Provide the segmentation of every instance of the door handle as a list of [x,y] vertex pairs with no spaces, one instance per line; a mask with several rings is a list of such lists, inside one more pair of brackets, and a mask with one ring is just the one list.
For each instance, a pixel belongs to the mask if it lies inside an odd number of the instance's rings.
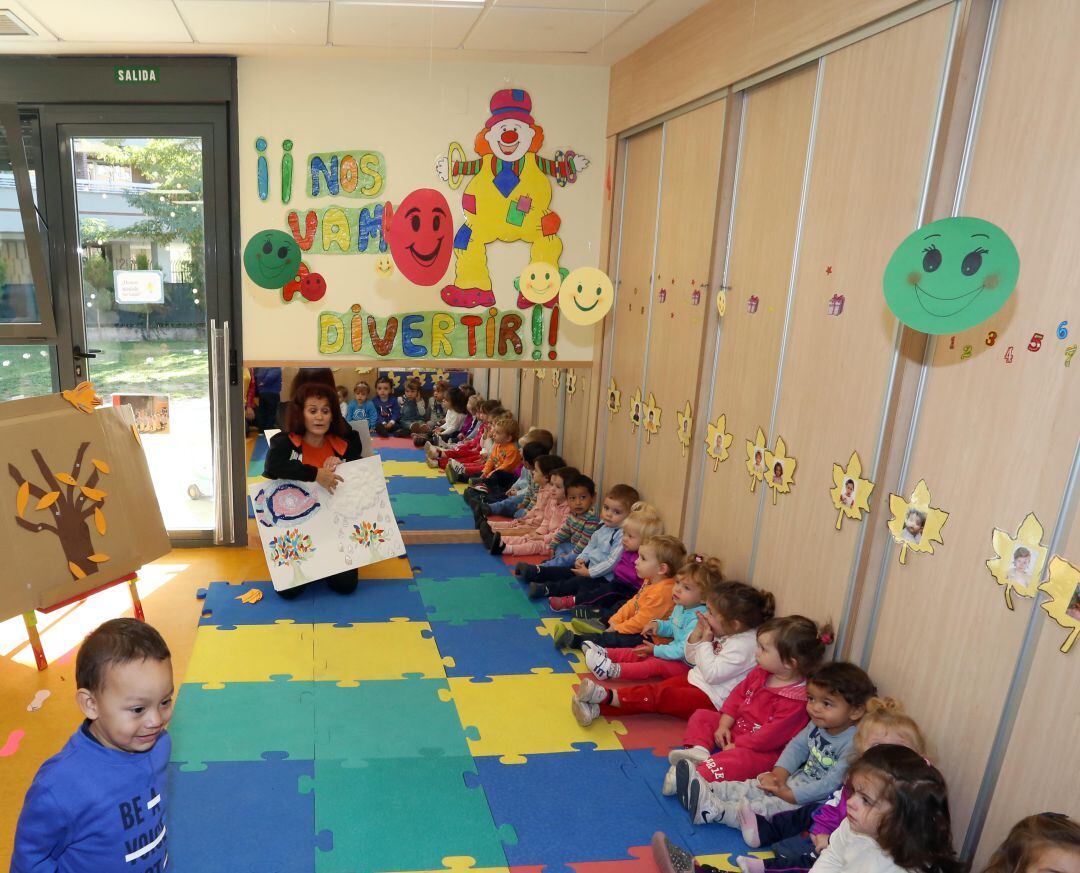
[[84,352],[80,346],[77,345],[73,347],[72,354],[75,359],[91,359],[96,358],[97,354],[101,353],[102,349],[88,349]]

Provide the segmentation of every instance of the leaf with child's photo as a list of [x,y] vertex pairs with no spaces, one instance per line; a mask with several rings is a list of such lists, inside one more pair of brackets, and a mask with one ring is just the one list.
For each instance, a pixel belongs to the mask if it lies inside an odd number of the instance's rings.
[[683,409],[676,412],[677,431],[676,435],[682,449],[682,456],[686,456],[690,445],[693,422],[692,406],[689,400],[687,400]]
[[759,427],[754,441],[746,440],[747,459],[746,468],[751,478],[750,489],[751,493],[755,492],[757,484],[763,481],[765,474],[765,457],[768,450],[764,431]]
[[1068,653],[1080,634],[1080,569],[1056,555],[1049,563],[1049,578],[1038,589],[1046,594],[1051,598],[1040,605],[1057,623],[1070,632],[1060,649],[1062,653]]
[[793,484],[795,470],[797,463],[795,458],[787,456],[787,448],[783,438],[777,437],[774,449],[765,452],[765,482],[772,492],[772,504],[776,505],[777,495],[789,493]]
[[646,432],[646,443],[650,442],[652,436],[658,433],[661,425],[662,409],[656,405],[655,395],[650,391],[648,399],[642,410],[643,422],[643,426]]
[[833,468],[834,487],[830,491],[834,507],[838,510],[836,529],[840,530],[844,517],[858,521],[862,520],[863,514],[870,511],[869,498],[875,484],[862,477],[862,464],[857,452],[853,452],[846,468],[834,463]]
[[733,434],[726,432],[726,414],[720,414],[714,423],[710,423],[707,428],[707,433],[705,441],[707,455],[713,459],[713,471],[717,471],[719,465],[729,457],[729,449],[733,439]]
[[1014,535],[999,529],[994,529],[992,539],[996,554],[994,558],[986,561],[986,566],[999,585],[1003,586],[1006,605],[1011,611],[1014,607],[1012,594],[1028,598],[1036,595],[1047,557],[1047,548],[1040,543],[1045,529],[1033,513],[1029,512]]
[[943,544],[941,536],[942,529],[949,517],[949,513],[930,506],[932,497],[925,480],[919,480],[909,499],[900,495],[890,494],[889,500],[892,516],[887,525],[895,542],[901,546],[899,561],[905,565],[908,550],[930,554],[934,553],[933,541]]

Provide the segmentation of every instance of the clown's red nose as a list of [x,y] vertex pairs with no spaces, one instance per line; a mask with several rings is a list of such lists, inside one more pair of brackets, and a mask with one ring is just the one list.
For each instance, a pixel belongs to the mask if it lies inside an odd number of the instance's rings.
[[513,130],[506,130],[500,135],[500,139],[504,144],[513,144],[520,138],[517,132]]

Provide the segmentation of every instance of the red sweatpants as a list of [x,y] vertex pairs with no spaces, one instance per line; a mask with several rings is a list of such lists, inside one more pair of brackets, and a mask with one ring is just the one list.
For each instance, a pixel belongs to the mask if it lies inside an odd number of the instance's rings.
[[637,685],[616,689],[620,706],[601,705],[600,710],[602,714],[609,716],[614,715],[651,712],[665,714],[682,719],[687,719],[695,712],[704,707],[712,707],[712,702],[704,692],[689,683],[686,672],[658,683]]
[[[667,679],[689,673],[689,665],[681,660],[676,661],[649,656],[643,659],[639,659],[634,648],[607,648],[607,653],[611,660],[620,663],[620,673],[619,678],[625,680],[639,680],[655,678]],[[622,696],[620,692],[620,701]]]
[[[718,752],[697,766],[697,772],[708,781],[743,781],[752,779],[775,766],[778,755],[777,751],[760,752],[738,747],[739,733],[732,736],[737,748]],[[715,733],[719,726],[722,716],[720,712],[712,708],[699,710],[690,717],[684,736],[684,745],[689,746],[700,746],[710,750],[716,748]]]

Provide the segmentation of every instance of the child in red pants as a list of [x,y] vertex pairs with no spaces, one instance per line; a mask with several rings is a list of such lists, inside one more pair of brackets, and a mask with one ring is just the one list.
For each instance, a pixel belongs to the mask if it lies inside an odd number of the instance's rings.
[[771,595],[741,582],[714,582],[705,593],[707,611],[695,615],[696,625],[684,644],[684,656],[691,667],[690,671],[658,682],[610,690],[588,679],[584,680],[578,690],[573,706],[574,715],[583,726],[601,715],[645,713],[661,713],[685,720],[703,708],[719,709],[734,686],[743,679],[755,664],[756,628],[773,617],[774,599]]

